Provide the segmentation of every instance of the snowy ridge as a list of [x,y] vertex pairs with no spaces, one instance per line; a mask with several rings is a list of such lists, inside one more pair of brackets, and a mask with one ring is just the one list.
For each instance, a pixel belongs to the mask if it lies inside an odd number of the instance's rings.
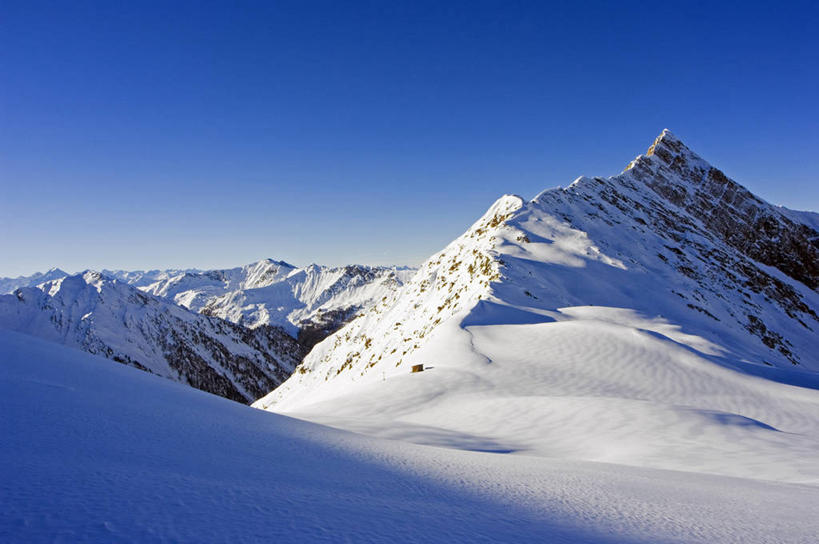
[[[819,334],[816,231],[749,193],[664,131],[647,152],[631,162],[622,174],[609,178],[580,178],[567,187],[545,191],[528,203],[517,197],[503,197],[463,235],[427,261],[405,287],[316,346],[288,381],[253,405],[357,431],[421,443],[572,458],[800,482],[819,482],[819,462],[811,452],[819,451]],[[409,375],[409,366],[423,363],[431,370]]]
[[21,276],[14,278],[0,278],[0,294],[7,294],[11,293],[17,289],[23,287],[33,287],[41,283],[61,278],[67,276],[67,273],[58,268],[53,268],[44,273],[37,272],[29,276]]
[[401,286],[415,270],[395,267],[373,267],[357,265],[334,267],[313,265],[300,269],[285,262],[267,259],[232,269],[195,272],[167,273],[157,277],[156,281],[139,287],[145,291],[171,300],[194,311],[218,317],[253,328],[262,325],[277,325],[285,328],[295,335],[299,329],[318,323],[326,325],[327,316],[336,316],[342,319],[338,326],[359,310],[369,307]]
[[778,211],[795,223],[800,223],[809,227],[818,232],[819,232],[819,212],[793,210],[782,206],[777,206]]
[[[260,402],[261,406],[267,407],[269,400],[282,398],[289,391],[298,391],[308,382],[317,384],[328,381],[353,381],[368,374],[371,379],[381,379],[385,373],[404,372],[406,368],[396,371],[395,367],[416,363],[416,352],[427,335],[455,316],[463,316],[482,299],[489,296],[491,283],[500,278],[498,261],[494,257],[493,249],[497,240],[495,234],[499,225],[523,205],[523,199],[513,195],[506,195],[500,199],[464,234],[424,263],[404,288],[381,300],[371,309],[353,321],[336,334],[315,346],[309,357],[298,367],[298,378],[287,382],[270,396]],[[320,387],[304,393],[313,401],[321,398]],[[378,373],[369,371],[378,365]]]
[[188,273],[194,274],[203,272],[202,270],[194,269],[136,270],[132,271],[124,270],[112,270],[104,269],[100,271],[103,275],[111,277],[139,288],[145,287],[163,279],[166,279],[170,277]]
[[[416,271],[408,267],[377,267],[358,265],[331,267],[315,265],[299,268],[283,261],[265,259],[241,267],[214,270],[178,269],[140,271],[102,270],[102,274],[116,279],[196,312],[217,317],[251,328],[267,325],[282,327],[299,340],[306,349],[336,330],[362,310],[367,309],[402,286]],[[65,272],[55,269],[47,273],[17,278],[0,278],[0,293],[10,293],[20,287],[34,287],[43,282],[67,276]]]
[[38,288],[29,287],[18,289],[13,294],[0,296],[0,327],[24,333],[83,350],[238,401],[247,402],[280,383],[288,376],[302,356],[301,346],[281,328],[266,326],[252,330],[215,318],[199,315],[96,272],[88,272],[41,283]]

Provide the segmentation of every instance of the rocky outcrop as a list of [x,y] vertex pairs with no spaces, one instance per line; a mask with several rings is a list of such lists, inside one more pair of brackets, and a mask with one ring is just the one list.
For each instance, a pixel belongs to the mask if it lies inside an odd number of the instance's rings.
[[707,164],[668,131],[664,131],[649,149],[645,156],[639,158],[630,165],[630,173],[668,201],[683,209],[692,217],[698,219],[707,230],[747,257],[777,269],[815,290],[819,287],[819,233],[810,226],[791,220],[777,208],[765,202],[731,179],[718,169]]

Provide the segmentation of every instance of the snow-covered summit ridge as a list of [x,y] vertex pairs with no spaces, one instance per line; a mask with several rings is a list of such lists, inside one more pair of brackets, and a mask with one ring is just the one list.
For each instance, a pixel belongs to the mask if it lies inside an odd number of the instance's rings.
[[[816,266],[815,230],[784,216],[777,208],[757,198],[686,147],[669,132],[664,132],[646,154],[636,158],[625,172],[609,178],[583,177],[566,187],[545,191],[529,202],[513,196],[502,197],[460,237],[426,261],[406,286],[316,346],[289,380],[254,405],[276,411],[311,413],[324,417],[344,406],[351,418],[374,416],[372,405],[386,417],[436,425],[445,404],[450,410],[462,395],[489,395],[486,405],[508,413],[496,396],[542,398],[546,404],[555,396],[609,396],[656,411],[653,403],[671,402],[758,420],[774,427],[790,415],[754,410],[753,403],[774,402],[776,386],[762,400],[745,387],[748,374],[815,388],[819,369],[819,294],[811,285],[811,268]],[[481,405],[468,404],[476,422],[495,420]],[[430,365],[434,370],[408,381],[410,365]],[[655,459],[656,449],[638,440],[633,446],[652,453],[633,459]],[[512,410],[522,423],[543,431],[528,415]],[[591,446],[584,434],[570,450]],[[744,396],[741,408],[723,399]],[[512,404],[533,408],[532,400],[515,400]],[[464,419],[450,430],[466,433]],[[692,365],[701,370],[684,379]]]

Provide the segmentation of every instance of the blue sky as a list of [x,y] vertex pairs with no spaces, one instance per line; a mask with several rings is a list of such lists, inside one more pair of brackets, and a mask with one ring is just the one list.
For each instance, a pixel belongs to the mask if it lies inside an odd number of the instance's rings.
[[417,264],[462,232],[502,193],[531,197],[546,187],[567,184],[580,175],[615,175],[667,126],[699,153],[765,199],[794,208],[819,210],[819,9],[810,3],[421,2],[98,2],[3,2],[0,26],[0,275],[18,275],[57,266],[73,271],[86,268],[225,267],[269,257],[300,263]]

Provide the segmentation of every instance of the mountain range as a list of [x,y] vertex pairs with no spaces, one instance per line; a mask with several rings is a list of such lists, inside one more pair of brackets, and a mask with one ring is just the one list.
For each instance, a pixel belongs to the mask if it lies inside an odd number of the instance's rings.
[[246,266],[225,270],[88,271],[74,276],[55,268],[44,274],[1,280],[3,288],[13,292],[0,296],[0,327],[72,346],[237,401],[249,403],[285,380],[312,345],[353,317],[355,313],[398,288],[411,269],[352,266],[334,268],[312,265],[301,270],[288,264],[267,259]]
[[216,318],[200,315],[96,272],[87,272],[45,282],[36,287],[21,287],[12,294],[0,296],[0,327],[38,337],[95,354],[240,402],[249,402],[283,381],[300,361],[304,349],[281,327],[265,325],[250,329]]
[[87,271],[74,275],[58,270],[0,281],[0,391],[5,417],[0,418],[0,541],[238,541],[577,542],[816,542],[819,486],[819,215],[770,205],[709,163],[667,130],[643,153],[612,177],[582,177],[529,199],[503,195],[471,227],[416,269],[358,266],[301,268],[271,259],[224,270]]

